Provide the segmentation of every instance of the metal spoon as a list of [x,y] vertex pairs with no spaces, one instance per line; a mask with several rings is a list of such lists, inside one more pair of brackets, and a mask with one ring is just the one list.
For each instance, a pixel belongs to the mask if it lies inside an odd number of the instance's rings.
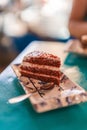
[[31,96],[33,95],[30,93],[28,94],[26,94],[12,98],[8,100],[8,103],[12,104],[20,102],[30,97]]

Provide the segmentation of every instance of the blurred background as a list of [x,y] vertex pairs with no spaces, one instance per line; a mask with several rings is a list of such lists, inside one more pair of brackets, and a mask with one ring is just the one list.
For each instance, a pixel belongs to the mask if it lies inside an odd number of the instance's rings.
[[7,65],[11,63],[14,58],[31,42],[35,40],[42,40],[57,41],[66,42],[70,37],[69,31],[68,28],[68,22],[71,9],[72,5],[72,0],[4,0],[2,1],[0,0],[0,72],[1,72],[5,69]]

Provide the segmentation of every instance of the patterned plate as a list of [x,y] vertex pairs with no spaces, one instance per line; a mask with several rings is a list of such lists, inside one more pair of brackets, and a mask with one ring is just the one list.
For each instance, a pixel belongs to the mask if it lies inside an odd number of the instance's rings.
[[84,49],[82,46],[80,41],[75,39],[76,40],[69,40],[69,41],[66,45],[65,49],[64,50],[65,52],[69,52],[82,56],[87,56],[87,48]]
[[19,64],[16,64],[12,66],[13,69],[19,81],[23,88],[26,93],[32,93],[32,95],[29,99],[33,106],[34,110],[35,110],[40,113],[43,112],[44,112],[55,109],[64,107],[76,104],[80,104],[79,103],[87,101],[87,92],[82,88],[78,85],[71,81],[65,74],[61,72],[61,81],[60,86],[58,86],[52,83],[49,83],[43,82],[39,80],[37,80],[23,76],[20,74],[19,69]]

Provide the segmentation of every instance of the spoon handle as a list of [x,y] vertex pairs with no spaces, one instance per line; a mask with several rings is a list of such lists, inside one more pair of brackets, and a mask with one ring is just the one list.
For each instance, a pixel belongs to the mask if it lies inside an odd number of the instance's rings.
[[30,97],[32,94],[26,94],[24,95],[23,95],[9,99],[8,102],[8,103],[12,104],[20,102]]

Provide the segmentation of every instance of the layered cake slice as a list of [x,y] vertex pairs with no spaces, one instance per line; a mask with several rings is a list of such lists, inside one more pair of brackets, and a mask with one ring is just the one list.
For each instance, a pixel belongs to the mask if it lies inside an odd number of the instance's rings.
[[83,35],[81,38],[82,47],[85,49],[86,48],[87,50],[87,35]]
[[48,53],[38,51],[34,51],[28,54],[24,57],[22,62],[20,66],[20,71],[23,76],[27,76],[27,77],[36,79],[46,82],[53,82],[58,85],[59,85],[60,79],[60,68],[61,62],[59,57]]

